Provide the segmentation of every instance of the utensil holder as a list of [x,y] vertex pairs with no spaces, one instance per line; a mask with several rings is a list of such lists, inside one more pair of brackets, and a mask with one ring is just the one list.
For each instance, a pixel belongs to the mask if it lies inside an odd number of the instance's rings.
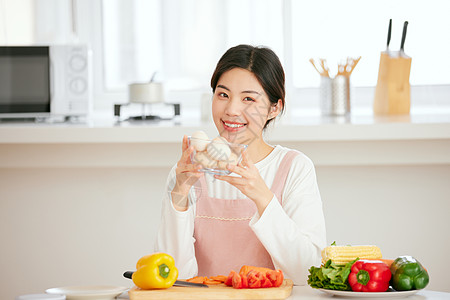
[[397,52],[381,52],[378,77],[373,106],[374,113],[379,115],[400,114],[410,114],[410,85],[409,81],[411,65],[411,57],[406,56],[402,51]]
[[350,84],[348,76],[339,75],[332,79],[329,77],[321,76],[320,91],[320,104],[322,115],[326,115],[341,116],[349,114],[351,110],[350,99]]

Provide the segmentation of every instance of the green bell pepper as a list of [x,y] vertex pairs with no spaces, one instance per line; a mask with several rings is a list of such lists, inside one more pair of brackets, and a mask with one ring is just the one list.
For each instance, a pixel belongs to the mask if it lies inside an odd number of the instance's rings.
[[404,291],[418,289],[422,289],[426,287],[429,282],[429,277],[428,273],[424,267],[416,259],[411,256],[400,256],[395,259],[390,268],[392,276],[390,285],[396,290],[399,291]]

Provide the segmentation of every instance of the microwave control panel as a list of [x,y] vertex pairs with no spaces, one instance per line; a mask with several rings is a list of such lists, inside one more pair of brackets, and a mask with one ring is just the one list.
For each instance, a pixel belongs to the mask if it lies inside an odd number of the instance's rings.
[[52,87],[52,99],[51,103],[52,109],[52,113],[60,115],[86,115],[90,113],[92,105],[92,92],[91,55],[87,47],[83,45],[66,45],[62,46],[50,46],[50,68]]

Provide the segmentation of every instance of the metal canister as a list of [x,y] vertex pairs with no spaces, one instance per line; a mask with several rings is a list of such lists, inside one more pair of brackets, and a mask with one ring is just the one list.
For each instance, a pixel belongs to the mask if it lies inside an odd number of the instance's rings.
[[321,76],[320,85],[320,107],[322,115],[330,115],[332,111],[332,79],[329,77],[325,76]]
[[337,75],[332,81],[332,92],[331,115],[345,115],[351,112],[350,102],[350,96],[349,77],[341,75]]

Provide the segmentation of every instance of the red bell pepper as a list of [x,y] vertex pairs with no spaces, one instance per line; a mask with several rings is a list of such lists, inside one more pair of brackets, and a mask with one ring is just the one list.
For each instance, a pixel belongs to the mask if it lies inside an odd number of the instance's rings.
[[360,292],[384,292],[388,290],[389,286],[389,282],[391,278],[391,274],[389,266],[385,263],[381,261],[359,260],[353,264],[351,269],[351,273],[349,274],[348,279],[349,284],[353,291]]

